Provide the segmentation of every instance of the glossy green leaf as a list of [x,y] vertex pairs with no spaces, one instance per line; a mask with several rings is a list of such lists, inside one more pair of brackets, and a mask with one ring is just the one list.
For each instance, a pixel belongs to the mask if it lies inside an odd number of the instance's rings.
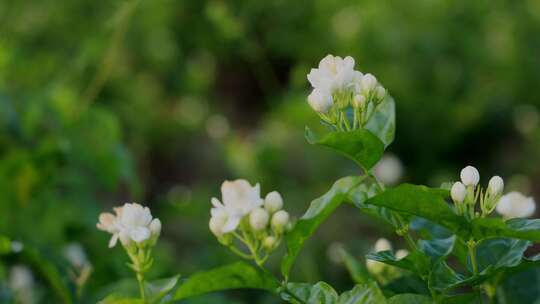
[[177,290],[173,300],[184,299],[206,293],[232,289],[262,289],[274,292],[279,286],[279,282],[271,275],[244,262],[238,262],[213,269],[208,271],[196,273],[183,282]]
[[[488,239],[479,243],[476,249],[476,256],[479,270],[481,274],[488,274],[489,271],[505,267],[515,267],[521,263],[526,249],[532,244],[529,241],[513,239]],[[468,259],[468,267],[470,271],[472,271],[472,267]]]
[[449,296],[445,296],[439,301],[443,304],[473,304],[482,303],[482,299],[481,295],[477,292],[473,293],[469,293],[459,294]]
[[440,189],[434,189],[423,186],[404,184],[386,191],[371,198],[366,202],[369,204],[385,207],[395,211],[428,219],[437,223],[453,231],[462,231],[466,226],[466,222],[464,218],[456,215],[452,209],[445,200],[448,195],[448,191]]
[[412,274],[405,274],[398,277],[390,282],[384,286],[384,290],[392,293],[393,294],[411,293],[416,294],[429,294],[429,290],[426,283],[418,275]]
[[378,286],[374,281],[370,281],[365,283],[356,285],[352,290],[342,293],[339,298],[338,304],[383,304],[388,303],[382,292]]
[[115,295],[111,295],[101,301],[98,302],[98,304],[146,304],[142,300],[134,298],[123,298],[119,296]]
[[397,259],[392,251],[383,251],[379,252],[366,254],[367,259],[373,260],[397,267],[403,269],[408,270],[419,275],[427,275],[430,269],[430,261],[428,256],[419,251],[410,252],[412,253],[401,259]]
[[331,132],[321,136],[317,135],[306,126],[305,133],[305,137],[309,143],[328,147],[340,153],[356,162],[361,167],[365,170],[369,170],[371,168],[379,161],[383,154],[384,150],[384,143],[372,133],[365,129],[361,129],[345,132]]
[[392,297],[388,300],[388,304],[430,304],[435,303],[431,298],[431,297],[425,295],[411,294],[401,294]]
[[471,221],[472,235],[478,240],[501,237],[514,238],[540,242],[540,219],[513,219],[506,221],[500,218],[478,218]]
[[404,216],[394,211],[387,208],[366,203],[367,200],[378,194],[381,190],[379,185],[368,177],[362,184],[352,190],[349,195],[351,201],[355,207],[371,217],[379,219],[389,224],[395,229],[401,228],[402,223],[407,221]]
[[375,112],[366,125],[365,128],[372,132],[375,135],[383,142],[385,147],[389,146],[393,142],[395,134],[395,103],[392,97],[388,93],[386,97],[383,101],[377,108]]
[[145,286],[149,298],[151,303],[157,303],[163,299],[167,299],[172,297],[171,293],[176,286],[178,282],[180,276],[178,275],[171,278],[163,279],[149,283],[146,283]]
[[466,283],[466,277],[456,272],[444,261],[441,261],[434,264],[429,276],[428,281],[428,285],[430,289],[440,291],[445,291],[449,289],[465,285]]
[[294,261],[302,248],[305,242],[326,219],[341,204],[348,198],[348,193],[364,180],[362,177],[345,177],[335,182],[331,189],[324,195],[312,201],[307,211],[296,223],[294,227],[285,237],[285,241],[287,245],[287,252],[282,260],[281,269],[283,276],[288,277]]
[[418,250],[422,251],[425,254],[433,259],[443,258],[451,254],[453,250],[456,238],[453,234],[452,236],[445,238],[440,239],[424,240],[418,240]]
[[499,303],[529,303],[536,304],[540,303],[540,285],[540,267],[533,268],[513,274],[505,279],[499,288],[498,297],[500,301]]
[[331,286],[324,282],[319,282],[313,285],[305,283],[287,283],[287,289],[281,292],[282,299],[291,303],[309,303],[332,304],[336,304],[339,297],[337,293]]
[[444,227],[432,221],[419,217],[413,217],[410,222],[409,228],[417,232],[421,238],[426,239],[440,239],[447,238],[453,235],[451,231]]

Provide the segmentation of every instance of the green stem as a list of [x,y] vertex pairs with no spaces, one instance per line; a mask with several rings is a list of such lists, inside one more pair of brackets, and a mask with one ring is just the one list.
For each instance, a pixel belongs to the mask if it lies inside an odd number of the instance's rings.
[[476,256],[476,244],[472,239],[468,242],[467,243],[469,256],[471,261],[471,263],[473,270],[473,274],[476,275],[478,274],[478,268]]
[[146,298],[146,296],[144,286],[144,274],[141,272],[137,272],[137,277],[141,298],[143,301],[143,303],[147,303]]

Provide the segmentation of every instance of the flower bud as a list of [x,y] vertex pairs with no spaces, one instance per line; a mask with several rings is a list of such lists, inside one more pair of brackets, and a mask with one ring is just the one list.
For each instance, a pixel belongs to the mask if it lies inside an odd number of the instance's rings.
[[280,194],[276,191],[271,191],[273,192],[268,193],[265,198],[264,205],[265,208],[268,212],[273,213],[283,208],[283,200]]
[[374,247],[375,252],[385,251],[392,250],[392,248],[391,244],[388,240],[384,238],[381,238],[377,240]]
[[466,189],[464,185],[460,182],[455,182],[451,189],[451,194],[452,200],[456,203],[462,203],[464,200],[466,196]]
[[160,235],[162,226],[161,222],[158,218],[154,218],[156,219],[153,219],[149,226],[152,236],[153,237],[157,237]]
[[478,171],[475,167],[471,166],[468,166],[463,169],[462,170],[460,176],[462,181],[465,186],[476,186],[478,183],[480,179],[480,175]]
[[493,176],[490,180],[488,186],[488,190],[491,195],[495,196],[500,195],[503,191],[504,187],[504,183],[503,179],[499,176]]
[[289,215],[286,211],[282,210],[280,210],[275,213],[272,217],[271,224],[274,229],[279,232],[283,231],[283,230],[289,222]]
[[277,240],[275,237],[271,236],[267,236],[263,241],[263,246],[268,250],[272,250],[276,244]]
[[319,89],[314,89],[308,97],[308,102],[313,109],[317,112],[322,113],[327,113],[333,105],[333,100],[331,94],[330,94]]
[[397,251],[395,255],[396,259],[400,260],[401,259],[405,258],[407,255],[408,257],[409,251],[405,249],[401,249]]
[[386,91],[382,86],[378,85],[375,89],[375,97],[378,99],[383,99],[385,97],[386,93]]
[[377,80],[374,75],[367,73],[369,74],[365,74],[362,78],[362,88],[365,92],[365,93],[369,92],[375,88],[377,84]]
[[256,231],[259,231],[265,229],[268,224],[269,220],[269,215],[267,211],[265,209],[261,208],[256,208],[258,209],[254,209],[250,214],[249,219],[250,226]]
[[217,237],[219,237],[223,235],[223,228],[226,222],[226,218],[221,216],[215,216],[210,218],[209,224],[209,228],[213,234]]
[[353,107],[358,108],[359,108],[363,107],[366,101],[366,98],[362,95],[357,94],[357,95],[354,96],[353,101]]

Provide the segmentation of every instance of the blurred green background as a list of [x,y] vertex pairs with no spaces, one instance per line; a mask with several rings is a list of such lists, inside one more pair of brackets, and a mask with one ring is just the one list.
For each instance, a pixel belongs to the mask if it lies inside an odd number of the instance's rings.
[[[0,257],[0,299],[8,300],[13,267],[23,265],[32,271],[35,303],[50,303],[58,301],[50,269],[43,267],[43,260],[58,269],[57,279],[72,282],[72,267],[64,251],[69,244],[82,247],[94,269],[81,295],[87,303],[94,303],[120,279],[132,277],[121,248],[107,249],[108,235],[95,229],[98,213],[131,200],[146,204],[165,223],[150,278],[191,273],[237,260],[208,231],[210,196],[220,197],[219,187],[224,179],[244,178],[261,184],[263,195],[275,189],[282,193],[286,208],[299,217],[312,199],[324,193],[336,178],[359,172],[353,163],[322,148],[309,146],[303,138],[304,125],[318,125],[318,118],[305,101],[310,88],[305,75],[327,54],[355,57],[357,70],[373,73],[395,98],[397,106],[397,138],[388,150],[402,161],[403,181],[433,185],[457,179],[460,168],[471,163],[479,168],[483,178],[496,174],[504,176],[509,188],[540,198],[540,1],[481,0],[347,1],[324,0],[302,1],[173,1],[169,0],[95,1],[0,1],[0,233],[37,252],[30,255],[10,254]],[[329,281],[342,290],[352,284],[343,266],[335,263],[332,248],[341,243],[360,258],[381,235],[397,241],[390,230],[346,205],[324,225],[302,253],[291,277],[296,281]],[[255,291],[238,291],[196,298],[186,303],[280,303],[277,299]]]

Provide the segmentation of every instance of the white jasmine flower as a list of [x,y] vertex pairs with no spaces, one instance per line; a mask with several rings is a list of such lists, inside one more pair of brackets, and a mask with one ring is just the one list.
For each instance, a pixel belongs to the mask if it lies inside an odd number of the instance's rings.
[[454,183],[451,189],[451,194],[452,200],[456,203],[461,203],[463,202],[465,198],[467,193],[466,188],[461,182],[458,182]]
[[503,191],[504,186],[504,182],[502,178],[499,176],[493,176],[490,180],[488,186],[488,190],[490,194],[495,196],[500,195]]
[[480,179],[480,175],[478,171],[475,167],[471,166],[466,166],[468,167],[463,168],[460,175],[462,181],[465,186],[476,186],[478,183]]
[[375,94],[376,98],[381,99],[383,99],[384,98],[386,94],[386,90],[380,85],[378,85],[375,89]]
[[69,243],[69,244],[65,246],[63,252],[64,256],[74,268],[81,269],[90,264],[88,260],[84,249],[81,244],[77,243]]
[[528,217],[534,214],[536,207],[535,200],[531,197],[525,197],[522,193],[518,192],[511,192],[501,197],[496,207],[496,211],[504,217],[507,218],[523,218]]
[[374,175],[383,183],[389,185],[394,185],[399,181],[403,174],[403,167],[401,161],[395,156],[391,154],[385,154],[381,159],[376,165],[373,170]]
[[234,231],[237,227],[242,217],[248,214],[253,210],[263,205],[264,201],[260,196],[260,188],[259,184],[252,186],[245,180],[228,181],[224,181],[221,188],[223,204],[216,198],[212,198],[211,202],[214,207],[211,210],[212,217],[219,217],[221,222],[225,218],[225,223],[220,229],[222,233],[226,233]]
[[265,229],[268,224],[269,220],[269,215],[267,211],[265,209],[261,208],[256,208],[258,209],[255,209],[250,213],[249,218],[250,225],[255,231],[259,231]]
[[268,193],[265,198],[264,205],[265,208],[268,212],[273,213],[277,211],[282,209],[283,205],[283,200],[280,194],[276,191],[271,191],[273,192]]
[[365,96],[357,94],[356,94],[353,99],[353,107],[358,108],[362,108],[366,101],[366,100]]
[[286,211],[282,210],[280,210],[273,214],[271,221],[271,224],[274,229],[279,232],[283,230],[289,222],[289,215]]
[[320,61],[318,68],[311,70],[307,77],[313,88],[322,90],[331,94],[337,90],[347,89],[353,86],[353,79],[355,75],[354,68],[355,61],[352,57],[348,56],[343,59],[338,56],[328,55]]
[[223,228],[227,222],[227,217],[223,216],[212,216],[210,219],[209,223],[209,227],[211,231],[215,236],[219,237],[223,235],[224,234],[223,229]]
[[385,238],[381,238],[377,240],[374,246],[374,248],[375,252],[386,251],[392,250],[392,246],[390,242]]
[[322,90],[317,88],[315,88],[308,97],[308,102],[313,109],[317,112],[322,113],[328,113],[328,112],[333,105],[333,99],[331,94],[327,91]]
[[399,260],[405,258],[407,255],[408,257],[409,251],[405,249],[401,249],[396,252],[395,257]]
[[99,216],[99,221],[96,225],[98,229],[111,233],[113,235],[109,242],[109,249],[115,246],[119,237],[120,227],[117,223],[117,217],[121,212],[122,208],[114,208],[116,215],[109,213],[101,213]]
[[370,94],[368,93],[375,89],[378,83],[376,77],[369,73],[364,75],[363,75],[360,86],[363,93],[366,94]]
[[158,226],[160,231],[161,227],[161,224],[158,219],[153,219],[150,211],[148,207],[144,207],[136,203],[127,203],[119,208],[114,208],[116,216],[110,213],[102,213],[99,218],[98,229],[106,231],[114,235],[109,243],[109,247],[113,247],[119,238],[124,246],[128,246],[133,242],[140,244],[148,240],[152,237],[151,225],[153,225],[155,231]]

